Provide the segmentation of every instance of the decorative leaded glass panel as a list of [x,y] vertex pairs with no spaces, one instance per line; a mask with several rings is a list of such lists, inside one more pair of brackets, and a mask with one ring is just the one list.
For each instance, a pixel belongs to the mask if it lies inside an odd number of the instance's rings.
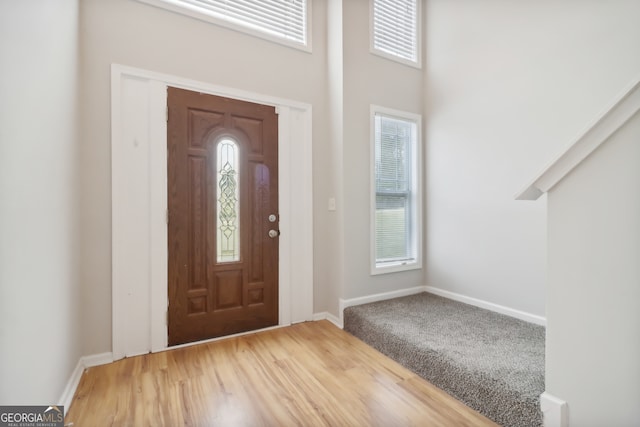
[[217,163],[216,167],[217,179],[217,262],[234,262],[240,260],[240,235],[239,194],[239,153],[238,146],[233,140],[224,138],[217,144]]

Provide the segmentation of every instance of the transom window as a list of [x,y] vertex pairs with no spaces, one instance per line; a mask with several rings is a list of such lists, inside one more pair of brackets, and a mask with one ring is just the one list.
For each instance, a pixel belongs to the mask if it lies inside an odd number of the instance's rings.
[[372,215],[371,219],[372,229],[372,274],[377,274],[394,271],[421,268],[421,239],[420,154],[420,116],[413,114],[372,106],[373,135],[372,140]]
[[420,0],[371,0],[371,52],[409,65],[421,67],[420,50]]
[[312,0],[137,0],[142,2],[224,26],[304,50],[311,50],[307,32],[308,24],[308,4]]

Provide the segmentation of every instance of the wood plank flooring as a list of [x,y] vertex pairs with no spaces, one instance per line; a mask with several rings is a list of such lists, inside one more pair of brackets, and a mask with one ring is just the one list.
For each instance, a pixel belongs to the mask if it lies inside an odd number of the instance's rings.
[[125,359],[106,365],[90,368],[84,373],[65,420],[65,425],[72,423],[74,427],[125,426],[446,426],[498,426],[362,342],[327,321],[302,323],[287,327],[195,346]]

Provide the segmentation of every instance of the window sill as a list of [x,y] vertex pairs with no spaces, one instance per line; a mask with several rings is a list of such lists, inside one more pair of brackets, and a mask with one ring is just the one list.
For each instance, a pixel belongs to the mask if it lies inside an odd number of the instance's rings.
[[398,272],[422,269],[422,264],[414,259],[413,261],[401,261],[395,262],[381,263],[373,265],[371,271],[371,275],[378,275]]
[[308,10],[306,19],[307,21],[307,40],[303,43],[298,42],[284,38],[278,37],[242,24],[237,24],[230,20],[213,16],[205,12],[196,6],[187,4],[183,4],[173,0],[136,0],[136,1],[196,19],[245,34],[308,53],[312,53],[311,40],[311,28],[310,24],[311,20],[310,14],[311,2],[307,4]]
[[370,49],[370,53],[379,57],[381,57],[394,62],[411,67],[417,69],[422,69],[422,65],[420,56],[414,61],[403,58],[399,56],[393,55],[372,47]]

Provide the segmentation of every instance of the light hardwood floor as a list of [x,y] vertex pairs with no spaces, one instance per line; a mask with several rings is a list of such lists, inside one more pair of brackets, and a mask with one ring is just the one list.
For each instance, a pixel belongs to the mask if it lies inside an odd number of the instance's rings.
[[65,420],[65,424],[73,423],[73,427],[126,426],[424,426],[498,426],[349,334],[326,321],[302,323],[287,327],[195,346],[125,359],[110,364],[88,369],[83,376]]

